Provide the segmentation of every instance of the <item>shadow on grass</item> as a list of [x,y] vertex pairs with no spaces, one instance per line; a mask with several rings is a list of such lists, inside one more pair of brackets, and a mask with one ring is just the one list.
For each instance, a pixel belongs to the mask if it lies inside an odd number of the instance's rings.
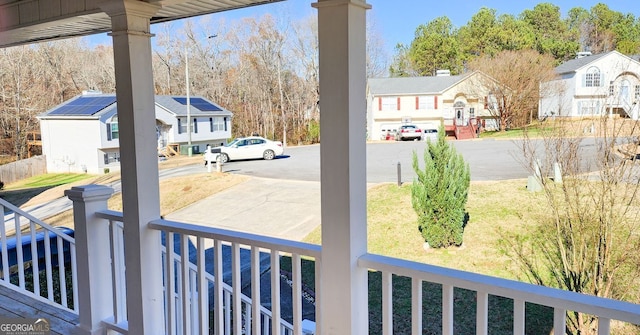
[[[18,207],[19,207],[28,202],[29,200],[47,190],[59,185],[50,185],[52,186],[35,187],[26,189],[6,190],[0,191],[0,197],[6,201]],[[5,207],[5,211],[7,210]]]

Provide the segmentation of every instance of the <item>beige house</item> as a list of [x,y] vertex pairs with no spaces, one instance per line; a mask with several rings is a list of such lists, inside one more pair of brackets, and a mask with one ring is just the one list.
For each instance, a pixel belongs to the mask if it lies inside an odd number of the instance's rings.
[[418,77],[374,78],[368,79],[367,94],[367,128],[369,140],[385,139],[387,132],[391,132],[403,123],[412,123],[423,129],[436,129],[442,124],[451,132],[455,126],[466,126],[481,117],[485,122],[485,127],[490,129],[496,127],[496,122],[492,119],[487,107],[490,100],[490,93],[483,83],[490,78],[480,72],[473,72],[461,75],[451,76],[448,71],[440,71],[438,76]]

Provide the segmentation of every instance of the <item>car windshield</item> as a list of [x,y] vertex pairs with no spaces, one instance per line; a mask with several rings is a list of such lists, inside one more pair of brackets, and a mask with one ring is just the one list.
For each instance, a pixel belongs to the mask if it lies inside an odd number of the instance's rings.
[[232,147],[232,146],[237,144],[241,139],[237,138],[232,141],[226,144],[225,147]]

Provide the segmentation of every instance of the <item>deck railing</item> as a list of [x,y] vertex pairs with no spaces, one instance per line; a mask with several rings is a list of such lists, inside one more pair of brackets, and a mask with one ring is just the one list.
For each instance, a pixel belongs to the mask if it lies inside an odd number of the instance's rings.
[[[150,227],[161,231],[163,238],[163,257],[164,271],[166,334],[204,334],[213,331],[217,334],[304,334],[302,312],[303,293],[300,268],[302,256],[314,259],[319,268],[320,247],[314,245],[164,220],[157,220],[150,223]],[[124,285],[124,266],[122,213],[107,210],[96,213],[97,217],[109,220],[112,267],[113,317],[103,321],[107,329],[115,333],[128,334]],[[291,322],[283,319],[281,300],[286,296],[281,290],[280,258],[283,254],[292,258],[291,296],[292,308]],[[240,253],[249,254],[250,280],[248,285],[242,285],[241,267],[245,266]],[[262,300],[261,283],[265,282],[260,276],[270,271],[268,283],[270,295],[267,308]],[[230,276],[225,276],[223,253],[230,256]],[[250,295],[243,293],[242,286],[250,287]],[[269,265],[260,266],[267,258]]]
[[513,334],[525,334],[525,303],[531,303],[553,308],[553,335],[564,335],[566,330],[566,317],[568,312],[577,312],[595,316],[598,320],[598,335],[610,334],[610,320],[617,320],[634,324],[640,324],[640,305],[520,282],[462,271],[371,254],[367,254],[358,260],[358,266],[382,272],[382,334],[393,334],[393,316],[392,281],[393,275],[411,278],[411,325],[413,334],[421,334],[423,323],[423,283],[434,283],[442,285],[442,335],[454,335],[454,288],[470,290],[476,293],[476,334],[485,335],[489,333],[489,295],[513,299]]
[[[322,278],[332,273],[321,274],[321,246],[159,219],[150,222],[147,227],[161,232],[164,247],[157,252],[162,254],[165,304],[166,334],[291,334],[302,335],[308,332],[303,326],[302,257],[314,260],[315,291],[317,299],[321,298]],[[511,298],[511,308],[508,312],[513,324],[509,333],[519,334],[537,332],[537,329],[527,329],[528,323],[525,312],[530,304],[546,306],[551,309],[549,319],[553,319],[545,329],[545,333],[565,334],[568,313],[577,312],[595,316],[598,320],[597,330],[600,335],[610,334],[611,319],[640,325],[640,305],[539,286],[520,282],[366,253],[358,258],[358,267],[379,272],[382,278],[382,317],[380,334],[393,334],[396,317],[410,314],[411,333],[421,335],[430,304],[437,305],[441,314],[436,320],[441,322],[441,332],[446,335],[456,332],[487,334],[493,329],[490,301],[495,297]],[[101,311],[102,326],[114,333],[128,334],[123,279],[118,276],[123,275],[122,214],[102,209],[92,211],[86,209],[85,216],[104,231],[109,231],[112,237],[98,241],[111,244],[103,254],[111,254],[108,262],[98,258],[97,263],[112,264],[112,289],[101,286],[97,293],[111,292],[114,300],[112,311]],[[411,283],[411,311],[400,315],[393,309],[402,310],[407,304],[394,299],[393,285],[394,276],[407,278]],[[458,290],[471,291],[474,306],[463,306],[467,321],[461,324],[454,316],[454,307]],[[292,259],[291,294],[281,291],[280,257],[287,255]],[[423,295],[425,285],[441,286],[439,300],[427,301]],[[290,322],[283,319],[283,297],[290,297],[292,302]],[[322,313],[314,310],[316,325],[315,334],[322,334]],[[90,307],[100,309],[106,298],[101,301]],[[325,301],[327,308],[341,301]],[[263,287],[270,292],[264,300]],[[82,324],[85,309],[81,309],[80,318]],[[104,229],[104,220],[113,228]]]
[[76,263],[76,249],[73,230],[53,227],[36,218],[5,200],[0,199],[0,208],[3,214],[3,223],[0,229],[0,253],[1,257],[0,272],[0,284],[24,294],[74,313],[78,312],[77,276]]

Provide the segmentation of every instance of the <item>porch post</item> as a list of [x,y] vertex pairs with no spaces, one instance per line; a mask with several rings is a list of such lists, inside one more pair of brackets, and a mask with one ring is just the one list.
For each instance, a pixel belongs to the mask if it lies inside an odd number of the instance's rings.
[[320,334],[368,334],[368,293],[367,270],[357,267],[357,259],[367,251],[366,192],[366,93],[365,42],[366,10],[371,7],[362,0],[320,0],[312,6],[318,9],[321,145],[321,195],[322,253],[319,319]]
[[152,60],[150,25],[150,18],[160,9],[158,5],[136,0],[103,0],[99,6],[111,17],[114,54],[117,104],[120,138],[121,174],[125,243],[125,253],[127,305],[129,334],[164,334],[164,312],[160,232],[148,229],[148,222],[160,218],[159,193],[159,181]]
[[105,275],[111,268],[111,263],[109,235],[109,227],[105,220],[96,218],[94,212],[107,209],[107,201],[114,192],[111,188],[98,185],[76,186],[64,193],[73,202],[74,222],[77,260],[77,267],[78,275],[84,279],[78,281],[78,297],[79,323],[73,333],[79,335],[100,334],[105,332],[102,326],[101,321],[114,315],[111,276]]

